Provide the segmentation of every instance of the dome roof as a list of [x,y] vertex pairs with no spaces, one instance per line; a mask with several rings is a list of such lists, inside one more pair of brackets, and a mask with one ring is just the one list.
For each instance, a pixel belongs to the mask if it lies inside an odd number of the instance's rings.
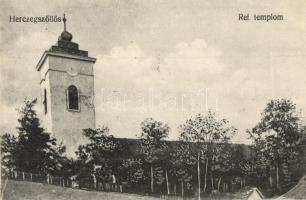
[[60,36],[59,39],[60,40],[71,41],[73,37],[72,34],[66,31],[63,31]]

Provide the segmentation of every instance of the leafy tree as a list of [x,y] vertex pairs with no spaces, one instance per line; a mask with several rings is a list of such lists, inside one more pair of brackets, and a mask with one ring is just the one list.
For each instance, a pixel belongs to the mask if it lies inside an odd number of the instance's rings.
[[119,144],[114,137],[114,136],[109,133],[110,131],[108,127],[106,126],[102,126],[101,128],[95,129],[91,129],[91,128],[83,130],[83,134],[89,141],[88,143],[84,145],[80,145],[78,152],[77,152],[80,158],[85,159],[83,158],[88,158],[95,161],[99,161],[99,159],[104,159],[113,157],[114,153],[116,153],[118,149]]
[[209,163],[212,162],[213,156],[216,155],[216,143],[228,143],[233,135],[236,133],[236,129],[228,124],[228,120],[224,119],[218,120],[213,112],[209,111],[205,116],[198,114],[193,118],[189,119],[183,124],[179,127],[180,131],[180,138],[181,140],[194,143],[196,150],[197,155],[193,156],[197,158],[197,162],[198,186],[198,197],[200,200],[200,162],[205,162],[204,183],[204,192],[206,192],[207,184],[207,179]]
[[276,99],[269,102],[264,110],[261,115],[262,117],[260,121],[252,130],[253,131],[248,131],[253,142],[253,149],[257,157],[257,161],[261,161],[261,167],[270,169],[265,171],[269,173],[272,178],[272,173],[276,173],[276,186],[277,190],[280,190],[281,176],[281,168],[293,161],[296,160],[297,154],[297,146],[300,140],[300,137],[298,125],[298,119],[296,111],[296,105],[287,99]]
[[65,151],[65,147],[61,145],[56,145],[56,139],[51,137],[41,126],[34,107],[37,102],[37,98],[31,101],[25,99],[25,106],[18,111],[20,115],[18,119],[19,125],[17,128],[18,132],[18,136],[14,136],[7,134],[2,135],[1,149],[4,155],[3,160],[3,164],[7,166],[8,168],[26,172],[47,174],[48,173],[52,174],[56,173],[60,170],[62,166],[60,161],[64,158],[63,154]]
[[[169,160],[171,167],[170,173],[181,185],[181,192],[182,198],[184,195],[184,184],[190,183],[193,177],[192,175],[194,170],[193,167],[197,162],[197,158],[194,153],[194,151],[193,144],[186,142],[180,141],[182,142],[177,143],[174,147],[170,154],[170,158]],[[176,183],[174,184],[175,188],[176,188]]]
[[[106,126],[102,126],[101,128],[95,129],[83,129],[83,135],[90,141],[84,145],[80,145],[77,152],[78,158],[78,164],[80,168],[78,174],[80,179],[93,176],[98,180],[102,182],[109,181],[111,173],[115,170],[113,162],[115,162],[118,160],[112,159],[117,157],[120,152],[120,147],[119,143],[109,132],[109,128]],[[99,166],[96,170],[95,166]]]
[[134,158],[130,158],[128,159],[124,159],[121,166],[120,165],[120,169],[122,172],[122,181],[126,181],[132,185],[132,186],[136,186],[142,181],[146,179],[143,167],[143,163],[141,159]]
[[150,186],[152,194],[154,191],[154,164],[156,164],[165,154],[167,147],[163,141],[166,137],[167,139],[170,129],[170,127],[166,124],[162,122],[158,121],[155,120],[151,118],[146,118],[141,124],[141,134],[139,137],[141,141],[141,144],[140,153],[147,164],[148,163],[150,166],[150,176],[151,182]]
[[[211,176],[212,188],[221,191],[221,186],[223,182],[223,191],[226,192],[228,187],[228,183],[232,184],[233,180],[240,180],[240,187],[245,186],[246,182],[246,173],[243,172],[248,167],[246,161],[246,155],[244,154],[243,145],[234,144],[226,143],[216,143],[215,146],[213,156],[211,162]],[[232,186],[231,189],[235,189]]]
[[[214,146],[211,161],[211,181],[212,189],[213,191],[216,187],[218,191],[220,191],[220,187],[223,176],[230,173],[232,169],[233,160],[232,153],[233,153],[231,148],[229,144],[225,143],[215,143]],[[218,178],[218,181],[215,185],[214,181],[215,182],[214,176],[215,174]]]

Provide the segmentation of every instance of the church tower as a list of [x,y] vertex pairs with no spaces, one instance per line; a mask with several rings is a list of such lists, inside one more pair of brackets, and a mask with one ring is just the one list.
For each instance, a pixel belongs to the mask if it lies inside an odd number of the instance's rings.
[[66,150],[68,156],[73,156],[79,145],[86,142],[84,137],[82,134],[82,130],[88,128],[95,128],[94,86],[94,75],[93,66],[96,60],[95,58],[89,57],[87,51],[79,50],[79,47],[77,43],[72,42],[72,34],[66,31],[66,19],[64,14],[64,30],[58,39],[57,44],[53,46],[43,54],[36,67],[37,71],[40,72],[40,81],[43,103],[43,109],[44,111],[42,121],[43,126],[46,130],[48,132],[56,138],[58,142],[63,142],[67,149]]

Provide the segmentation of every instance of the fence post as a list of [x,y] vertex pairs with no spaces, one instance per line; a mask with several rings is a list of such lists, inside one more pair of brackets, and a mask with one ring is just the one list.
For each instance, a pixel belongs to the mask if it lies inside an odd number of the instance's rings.
[[30,173],[30,178],[32,182],[32,173]]
[[22,174],[23,180],[25,180],[25,175],[23,171]]

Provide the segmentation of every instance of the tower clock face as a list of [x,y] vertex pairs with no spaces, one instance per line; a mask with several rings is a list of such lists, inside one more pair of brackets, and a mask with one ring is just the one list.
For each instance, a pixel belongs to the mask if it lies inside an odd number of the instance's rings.
[[71,67],[68,71],[67,69],[67,73],[71,76],[75,76],[79,74],[78,73],[75,69]]

